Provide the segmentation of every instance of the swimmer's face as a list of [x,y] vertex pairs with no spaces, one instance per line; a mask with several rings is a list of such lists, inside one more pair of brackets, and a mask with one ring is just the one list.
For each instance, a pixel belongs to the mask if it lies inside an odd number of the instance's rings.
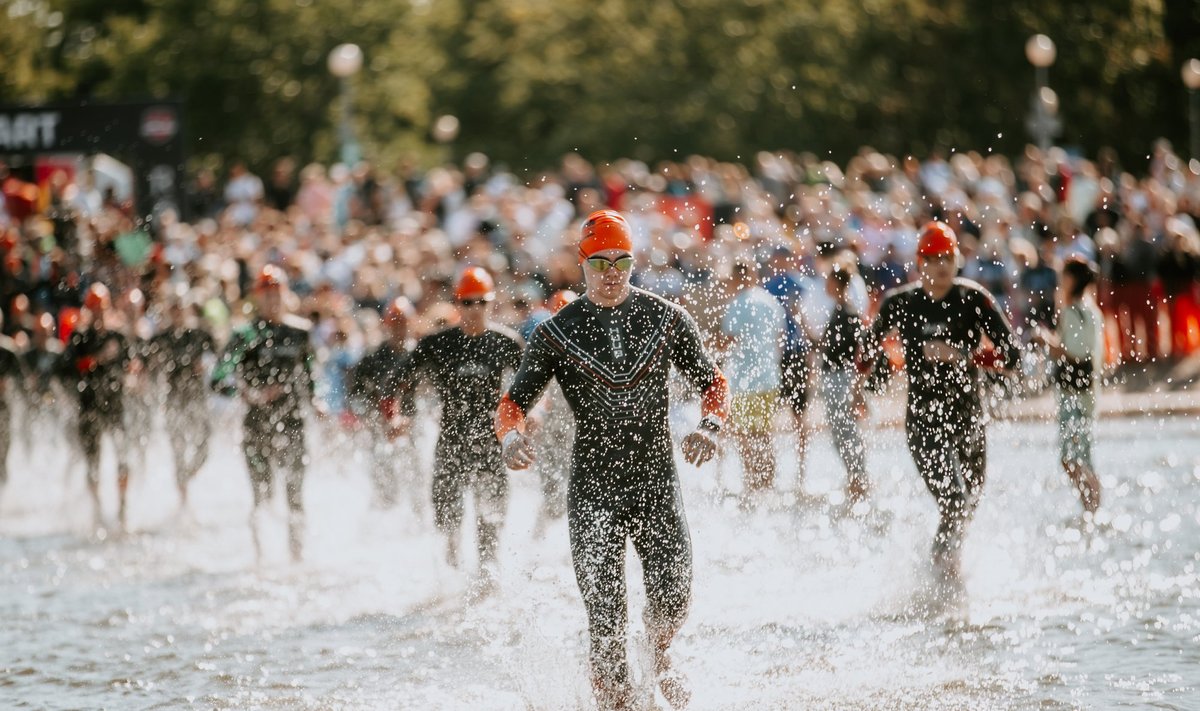
[[958,272],[958,254],[946,254],[944,255],[934,255],[918,258],[918,268],[923,285],[927,291],[940,292],[950,288]]
[[628,291],[633,269],[633,258],[631,254],[619,249],[610,249],[595,253],[582,263],[588,293],[602,301],[610,302],[620,300]]
[[470,331],[482,330],[486,325],[490,312],[491,302],[481,299],[458,301],[458,307],[462,326]]

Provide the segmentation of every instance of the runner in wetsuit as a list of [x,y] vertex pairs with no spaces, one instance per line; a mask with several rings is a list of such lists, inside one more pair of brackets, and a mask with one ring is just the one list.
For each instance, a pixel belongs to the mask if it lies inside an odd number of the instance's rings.
[[[302,490],[307,461],[302,406],[307,401],[320,411],[314,400],[311,370],[313,355],[310,343],[308,322],[287,313],[284,300],[287,293],[287,277],[281,269],[269,264],[256,275],[254,294],[258,313],[255,321],[234,334],[221,356],[211,378],[214,388],[226,395],[240,394],[248,406],[243,422],[244,431],[243,448],[254,494],[254,513],[273,496],[274,472],[282,469],[289,510],[288,535],[292,560],[299,561],[303,551],[304,520]],[[253,512],[250,523],[257,553],[262,556]]]
[[147,347],[149,371],[153,377],[162,378],[165,426],[174,458],[176,480],[182,508],[187,506],[188,485],[207,460],[211,427],[205,378],[205,357],[215,353],[213,337],[197,325],[195,315],[179,301],[172,301],[167,307],[168,327],[150,339]]
[[685,460],[700,466],[716,453],[715,437],[728,413],[729,395],[725,377],[704,352],[697,324],[681,307],[630,285],[632,239],[628,225],[619,212],[604,210],[591,214],[584,224],[580,250],[587,286],[586,297],[571,303],[535,329],[520,369],[497,414],[496,433],[504,444],[505,462],[512,469],[525,469],[535,460],[531,442],[525,433],[525,417],[553,378],[557,380],[575,416],[576,428],[568,493],[568,523],[574,568],[589,619],[591,680],[602,708],[629,708],[633,702],[625,650],[627,615],[624,565],[627,538],[631,540],[643,566],[647,597],[645,619],[653,648],[659,687],[673,706],[685,705],[689,696],[682,679],[672,668],[666,651],[687,615],[691,596],[692,552],[675,466],[668,417],[668,374],[673,364],[702,395],[702,422],[682,443]]
[[65,379],[76,384],[75,389],[78,394],[78,433],[85,460],[88,487],[94,504],[94,522],[102,521],[99,493],[100,448],[102,435],[106,432],[111,434],[118,463],[119,525],[124,529],[126,522],[126,496],[129,482],[128,445],[124,420],[124,393],[127,371],[132,369],[133,361],[129,342],[126,337],[112,327],[113,307],[109,290],[102,283],[93,283],[85,293],[84,306],[88,316],[86,325],[72,333],[60,364]]
[[27,416],[18,424],[22,427],[21,438],[29,452],[33,449],[35,440],[45,444],[45,438],[41,434],[62,416],[59,405],[64,400],[59,389],[60,365],[64,348],[63,342],[56,337],[55,317],[48,313],[42,313],[34,322],[28,347],[19,354],[25,380],[20,390],[25,399]]
[[32,330],[28,348],[20,354],[26,381],[23,389],[35,409],[47,406],[56,399],[55,384],[59,374],[59,365],[63,352],[63,343],[55,336],[56,326],[54,317],[48,313],[43,313],[37,319]]
[[455,291],[462,324],[421,338],[397,378],[412,387],[421,376],[429,377],[442,404],[440,432],[435,452],[432,497],[436,527],[447,537],[447,560],[456,567],[459,563],[458,540],[462,522],[464,494],[468,487],[475,493],[481,581],[486,586],[492,582],[500,528],[507,503],[508,482],[501,457],[501,448],[492,433],[492,415],[501,395],[501,377],[506,370],[516,370],[522,356],[519,335],[489,321],[489,306],[496,296],[492,277],[482,268],[470,267],[458,279]]
[[[865,358],[876,361],[877,368],[886,365],[887,357],[880,357],[880,340],[891,333],[898,333],[903,348],[908,385],[906,428],[908,446],[918,470],[937,505],[940,519],[931,554],[935,566],[947,579],[958,580],[964,528],[976,509],[986,467],[985,423],[979,375],[980,367],[1011,369],[1018,363],[1018,347],[1008,322],[999,309],[993,296],[974,282],[956,277],[961,259],[955,233],[945,223],[933,222],[925,226],[918,242],[919,282],[888,292],[864,341]],[[991,349],[980,349],[984,335],[990,341]]]
[[365,423],[370,442],[369,461],[375,504],[382,508],[390,508],[396,503],[399,485],[398,472],[400,467],[415,467],[415,452],[408,432],[413,409],[411,389],[397,379],[412,348],[408,335],[408,325],[415,316],[414,308],[406,297],[398,297],[388,304],[382,318],[385,340],[375,351],[362,358],[353,369],[349,391],[350,404],[355,414]]

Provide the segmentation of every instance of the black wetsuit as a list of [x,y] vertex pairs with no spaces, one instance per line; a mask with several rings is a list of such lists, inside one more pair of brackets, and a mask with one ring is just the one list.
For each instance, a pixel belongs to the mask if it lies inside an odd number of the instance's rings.
[[366,424],[370,439],[371,476],[377,504],[387,507],[396,503],[398,491],[397,467],[401,465],[413,467],[412,457],[398,457],[400,449],[390,436],[388,430],[391,418],[398,415],[413,416],[413,389],[400,379],[401,370],[409,356],[408,349],[396,349],[391,344],[385,343],[360,360],[353,369],[348,394],[352,412]]
[[[150,438],[154,421],[154,390],[148,373],[140,369],[133,372],[127,382],[123,400],[125,422],[126,444],[139,472],[145,470]],[[150,340],[135,335],[129,338],[131,358],[147,364],[151,354],[150,347]]]
[[60,364],[64,350],[62,343],[54,338],[50,338],[40,347],[34,345],[19,355],[21,360],[26,379],[24,390],[29,401],[37,407],[48,404],[56,399],[55,384],[60,378]]
[[503,372],[516,370],[521,358],[521,342],[516,332],[490,324],[485,333],[470,338],[458,326],[421,338],[399,373],[398,380],[412,384],[423,374],[428,374],[441,402],[440,432],[435,451],[435,467],[432,485],[435,525],[447,535],[456,535],[461,525],[465,489],[470,485],[475,492],[480,557],[484,560],[494,560],[498,533],[507,501],[508,484],[499,445],[493,433],[493,417],[500,399]]
[[102,434],[107,430],[113,437],[120,470],[126,469],[128,450],[124,422],[124,381],[131,354],[129,341],[121,334],[113,330],[89,328],[73,333],[68,342],[60,364],[65,379],[76,384],[79,408],[78,427],[80,441],[85,457],[89,478],[96,482],[99,472],[100,442]]
[[26,404],[26,417],[16,425],[27,450],[32,451],[37,443],[44,444],[46,440],[43,433],[61,422],[63,413],[59,406],[64,401],[59,386],[62,380],[61,363],[65,346],[58,338],[50,337],[40,344],[33,344],[19,355],[25,379],[20,390]]
[[285,323],[272,323],[260,320],[235,333],[222,354],[212,376],[213,386],[225,395],[233,395],[242,390],[248,394],[276,386],[282,389],[281,397],[266,403],[249,402],[243,423],[244,431],[243,449],[253,488],[256,506],[271,498],[273,489],[272,468],[283,469],[289,509],[298,514],[303,510],[302,489],[306,463],[302,402],[311,402],[313,394],[311,371],[312,355],[307,322],[285,316]]
[[166,428],[173,452],[177,479],[182,487],[195,475],[207,460],[211,425],[207,404],[208,397],[203,370],[203,357],[216,351],[212,335],[200,329],[181,328],[163,331],[150,339],[148,349],[150,369],[153,375],[162,378],[166,387],[164,415]]
[[[972,359],[985,335],[994,347],[998,363],[1008,370],[1017,365],[1019,349],[1009,323],[990,294],[975,282],[958,278],[942,301],[936,301],[916,283],[888,293],[881,305],[880,312],[867,335],[867,353],[877,355],[881,338],[892,332],[898,333],[903,349],[908,385],[906,428],[908,447],[924,482],[936,500],[941,519],[934,547],[938,552],[959,546],[963,526],[974,512],[986,470],[986,444],[980,373]],[[923,345],[939,339],[963,353],[967,363],[936,363],[924,358]],[[885,364],[886,357],[878,357],[876,366]]]
[[588,615],[593,671],[620,682],[627,679],[624,643],[627,615],[624,564],[627,539],[631,540],[642,563],[647,592],[647,620],[651,625],[678,628],[690,605],[692,573],[691,543],[676,472],[668,420],[668,374],[673,364],[695,388],[706,390],[719,373],[703,349],[700,333],[693,319],[680,307],[641,289],[634,289],[628,299],[614,308],[603,308],[582,297],[536,328],[508,396],[527,414],[552,378],[557,380],[575,417],[576,429],[568,488],[568,521],[574,569]]

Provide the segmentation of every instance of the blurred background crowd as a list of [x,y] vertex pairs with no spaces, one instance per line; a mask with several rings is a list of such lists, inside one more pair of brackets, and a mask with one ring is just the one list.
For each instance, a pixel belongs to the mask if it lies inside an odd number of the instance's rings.
[[257,176],[235,161],[226,176],[200,171],[188,189],[188,223],[164,214],[152,236],[134,216],[132,206],[91,186],[86,170],[76,180],[53,179],[42,189],[6,175],[0,225],[0,300],[4,333],[18,352],[65,340],[79,317],[82,295],[91,282],[108,285],[132,338],[148,339],[166,323],[167,307],[177,304],[192,312],[220,341],[251,312],[248,298],[253,275],[268,263],[285,269],[294,293],[291,310],[311,320],[321,393],[332,413],[345,412],[345,374],[380,338],[380,314],[391,299],[405,295],[416,307],[413,336],[436,330],[457,318],[449,292],[458,273],[469,264],[494,272],[500,287],[495,319],[525,333],[548,314],[546,302],[557,289],[581,289],[574,239],[582,216],[606,206],[627,214],[638,241],[635,284],[688,306],[717,348],[734,263],[755,263],[762,283],[787,274],[804,290],[823,292],[822,279],[835,263],[860,274],[868,316],[884,291],[914,278],[917,228],[930,219],[942,219],[959,233],[965,260],[961,273],[995,293],[1018,330],[1028,336],[1036,324],[1053,324],[1058,269],[1066,257],[1082,255],[1099,266],[1098,301],[1105,317],[1105,363],[1118,376],[1132,368],[1159,376],[1200,349],[1200,179],[1164,140],[1157,142],[1144,175],[1124,170],[1110,150],[1089,159],[1030,147],[1016,159],[972,153],[895,157],[865,147],[844,166],[807,154],[761,152],[749,167],[698,156],[650,165],[633,159],[597,165],[572,152],[555,167],[524,181],[479,153],[423,171],[406,161],[396,166],[299,164],[288,158],[278,159],[269,175]]

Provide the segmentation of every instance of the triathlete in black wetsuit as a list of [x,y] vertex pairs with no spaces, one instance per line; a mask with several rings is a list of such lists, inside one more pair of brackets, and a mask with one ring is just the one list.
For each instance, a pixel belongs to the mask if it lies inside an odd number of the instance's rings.
[[190,308],[174,300],[167,307],[168,327],[151,338],[148,343],[148,368],[152,377],[161,378],[165,425],[174,459],[175,471],[181,506],[187,506],[188,484],[207,460],[211,430],[211,420],[208,408],[208,394],[205,385],[205,358],[215,352],[213,337],[199,326],[194,313],[189,313]]
[[412,348],[408,335],[408,325],[416,313],[408,298],[398,297],[388,304],[382,318],[385,340],[376,350],[361,359],[354,367],[349,388],[349,397],[352,410],[365,425],[370,442],[368,454],[375,504],[387,509],[396,503],[399,485],[398,472],[401,467],[410,468],[415,467],[415,456],[409,431],[412,408],[412,390],[399,380],[399,375]]
[[494,281],[485,270],[471,266],[459,277],[454,294],[460,308],[462,324],[421,338],[399,375],[399,381],[413,386],[421,375],[429,377],[441,402],[440,432],[435,452],[432,497],[436,527],[447,537],[447,561],[458,566],[458,540],[462,522],[464,495],[468,486],[475,493],[481,582],[488,585],[494,573],[499,531],[507,502],[508,483],[501,456],[500,446],[492,433],[492,415],[500,399],[503,372],[516,370],[521,358],[521,343],[518,334],[489,322],[489,305],[495,297]]
[[84,305],[89,321],[71,335],[60,363],[65,380],[75,383],[79,406],[78,425],[79,440],[84,453],[88,487],[93,500],[95,520],[98,524],[102,521],[99,494],[99,475],[101,436],[107,431],[112,437],[118,463],[119,525],[124,528],[126,520],[126,495],[129,481],[128,442],[124,425],[124,388],[126,376],[133,363],[129,341],[109,324],[114,315],[110,292],[102,283],[93,283],[85,294]]
[[65,344],[56,336],[56,324],[54,316],[43,312],[35,321],[30,336],[28,347],[19,353],[25,382],[19,390],[26,404],[26,416],[16,424],[20,427],[21,437],[28,450],[33,450],[35,441],[46,442],[40,434],[58,422],[62,414],[58,406],[66,400],[61,389],[61,364]]
[[58,398],[55,385],[59,378],[59,366],[64,350],[63,343],[55,336],[56,326],[54,317],[48,313],[43,313],[37,319],[32,330],[29,345],[20,355],[26,380],[23,389],[33,410],[40,410],[47,407]]
[[618,212],[605,210],[593,213],[584,224],[580,252],[587,284],[586,297],[573,302],[535,329],[518,373],[497,414],[497,435],[505,444],[505,462],[513,469],[526,469],[534,459],[533,447],[524,432],[525,417],[553,378],[557,380],[575,416],[576,428],[568,493],[568,521],[574,569],[589,619],[591,678],[602,708],[628,708],[632,703],[625,647],[627,616],[624,564],[627,538],[642,561],[647,592],[646,622],[655,654],[655,672],[664,695],[676,706],[686,704],[688,693],[666,652],[687,614],[691,598],[692,552],[675,466],[668,417],[668,376],[672,364],[702,395],[702,424],[682,442],[685,459],[698,466],[716,454],[715,433],[721,428],[728,409],[728,389],[723,375],[704,351],[696,323],[681,307],[628,284],[633,261],[630,228]]
[[[955,233],[947,225],[937,222],[925,226],[918,245],[919,282],[888,293],[864,343],[868,358],[876,357],[877,366],[886,364],[886,357],[878,357],[881,339],[891,333],[898,333],[903,348],[908,387],[906,426],[908,446],[924,482],[936,501],[940,519],[932,551],[934,565],[948,578],[958,579],[961,547],[965,526],[975,511],[986,468],[986,446],[979,366],[1010,369],[1018,363],[1018,347],[1008,322],[990,293],[974,282],[956,277],[960,258]],[[992,349],[981,350],[982,337],[986,336]]]
[[[313,357],[308,322],[286,313],[284,302],[287,288],[287,276],[277,267],[269,264],[258,273],[254,288],[258,313],[254,322],[234,333],[211,376],[214,388],[226,395],[240,394],[248,405],[243,423],[244,431],[243,448],[254,494],[255,511],[272,497],[275,470],[283,471],[289,511],[289,548],[294,561],[302,556],[304,527],[302,488],[307,462],[302,405],[307,401],[315,406],[311,370]],[[251,526],[257,553],[261,554],[255,521],[252,513]]]

